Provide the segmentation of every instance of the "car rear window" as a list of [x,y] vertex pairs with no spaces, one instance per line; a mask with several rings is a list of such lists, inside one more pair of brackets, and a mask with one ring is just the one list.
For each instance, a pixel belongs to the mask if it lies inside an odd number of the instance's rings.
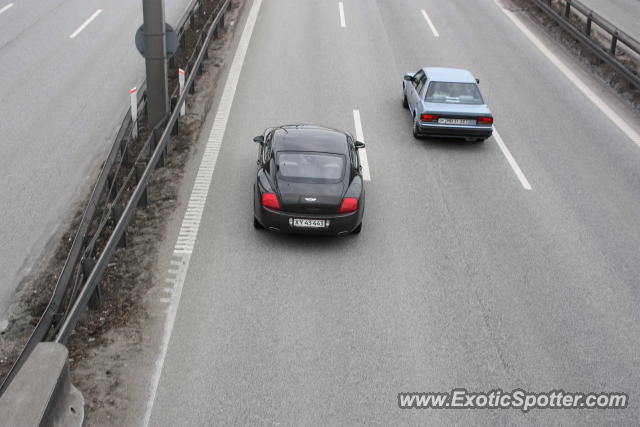
[[483,104],[484,102],[476,83],[463,83],[441,82],[431,82],[427,90],[426,97],[426,102],[460,104]]
[[276,161],[279,176],[286,180],[301,181],[329,182],[342,180],[344,170],[344,156],[335,154],[306,152],[279,152]]

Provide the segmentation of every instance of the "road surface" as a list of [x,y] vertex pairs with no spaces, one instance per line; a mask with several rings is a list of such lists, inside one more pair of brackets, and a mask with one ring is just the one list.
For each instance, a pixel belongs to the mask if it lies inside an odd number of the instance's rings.
[[[62,226],[68,224],[93,184],[99,167],[108,152],[128,106],[130,88],[144,81],[144,61],[135,48],[133,38],[138,27],[142,22],[142,1],[55,0],[45,2],[0,0],[0,91],[2,98],[0,109],[0,167],[2,173],[2,189],[0,197],[0,270],[4,273],[0,282],[0,319],[8,306],[15,288],[32,267],[52,238],[60,236]],[[166,0],[166,17],[168,23],[176,25],[191,0]]]
[[605,18],[632,37],[640,41],[640,0],[581,0],[585,5]]
[[[526,36],[497,2],[399,0],[344,1],[342,20],[338,1],[247,0],[241,26],[257,17],[240,75],[231,66],[223,102],[233,101],[192,253],[188,244],[177,244],[169,279],[174,281],[172,307],[178,307],[170,338],[157,389],[151,380],[152,408],[149,425],[597,425],[638,425],[640,421],[640,293],[637,282],[640,277],[640,146],[630,138],[639,129],[633,116],[622,115],[632,130],[625,132]],[[252,188],[255,178],[257,148],[251,139],[269,125],[310,121],[355,132],[354,109],[360,113],[371,178],[367,185],[367,208],[361,235],[342,238],[306,238],[253,230]],[[498,135],[481,144],[413,139],[409,114],[401,106],[402,73],[430,65],[468,68],[477,76],[495,116]],[[446,392],[461,386],[474,391],[523,389],[536,392],[555,390],[630,393],[629,408],[617,410],[534,410],[526,414],[516,410],[399,410],[397,392]],[[210,140],[214,143],[222,121],[217,121]],[[558,53],[571,72],[575,63]],[[609,93],[595,89],[597,97]]]

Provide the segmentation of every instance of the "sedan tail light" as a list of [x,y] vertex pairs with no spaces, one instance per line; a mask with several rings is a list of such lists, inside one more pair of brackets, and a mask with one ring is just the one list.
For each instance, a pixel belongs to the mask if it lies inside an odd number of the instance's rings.
[[264,193],[262,196],[262,206],[266,208],[277,210],[281,209],[279,201],[276,194],[270,193]]
[[438,115],[428,114],[422,114],[420,120],[423,122],[433,122],[438,121],[439,117]]
[[345,198],[344,198],[341,206],[339,212],[342,213],[348,213],[356,211],[358,208],[358,199],[349,197]]
[[491,117],[478,117],[477,119],[477,123],[482,124],[489,125],[493,124],[493,118]]

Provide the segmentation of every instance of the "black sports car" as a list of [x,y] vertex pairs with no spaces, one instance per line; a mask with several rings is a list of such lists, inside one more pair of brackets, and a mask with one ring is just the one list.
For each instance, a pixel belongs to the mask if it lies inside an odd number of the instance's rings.
[[359,233],[362,226],[365,195],[358,150],[364,147],[364,143],[356,140],[348,133],[333,129],[312,125],[285,125],[267,129],[264,134],[253,138],[260,146],[259,150],[257,179],[254,190],[254,226],[275,231],[314,234],[336,234]]

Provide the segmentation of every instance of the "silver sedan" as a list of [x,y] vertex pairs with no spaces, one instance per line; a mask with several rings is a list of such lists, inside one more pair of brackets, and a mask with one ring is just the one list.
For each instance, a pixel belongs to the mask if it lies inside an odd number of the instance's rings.
[[431,68],[422,69],[415,73],[405,73],[403,81],[403,106],[410,110],[413,120],[413,135],[417,138],[424,136],[463,138],[470,140],[482,141],[491,136],[493,128],[493,115],[485,103],[479,89],[479,82],[468,70],[449,68]]

